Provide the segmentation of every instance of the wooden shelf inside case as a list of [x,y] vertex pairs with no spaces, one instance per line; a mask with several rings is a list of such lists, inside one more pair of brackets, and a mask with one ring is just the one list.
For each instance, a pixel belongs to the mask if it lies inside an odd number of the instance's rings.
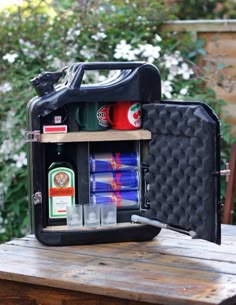
[[116,225],[108,226],[107,226],[91,227],[92,228],[88,227],[70,227],[66,225],[56,226],[48,226],[43,229],[43,231],[47,232],[48,231],[71,231],[71,230],[75,231],[80,230],[78,231],[98,230],[109,229],[120,228],[130,226],[134,226],[139,227],[144,225],[136,223],[124,222],[126,223],[117,223]]
[[40,134],[40,142],[45,143],[71,142],[90,142],[111,141],[117,141],[140,140],[151,140],[151,132],[147,130],[140,129],[136,130],[115,130],[109,129],[111,130],[90,132],[86,131],[75,132],[52,134]]

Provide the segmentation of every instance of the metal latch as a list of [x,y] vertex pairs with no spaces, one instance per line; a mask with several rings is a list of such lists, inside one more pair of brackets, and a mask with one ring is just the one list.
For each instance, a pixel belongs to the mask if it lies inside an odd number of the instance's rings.
[[34,130],[36,131],[26,131],[24,135],[24,138],[26,143],[31,142],[40,142],[40,131],[38,130]]
[[32,195],[33,204],[35,205],[40,204],[42,204],[42,193],[40,192],[36,192],[36,193]]
[[226,163],[226,168],[225,169],[220,171],[220,175],[222,176],[226,176],[226,181],[228,182],[230,174],[229,163]]

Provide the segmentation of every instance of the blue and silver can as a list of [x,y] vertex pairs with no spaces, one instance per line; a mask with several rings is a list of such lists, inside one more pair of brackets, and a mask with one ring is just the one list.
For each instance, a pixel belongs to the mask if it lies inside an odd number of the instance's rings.
[[90,203],[93,204],[104,204],[115,203],[119,209],[135,209],[139,208],[139,192],[137,191],[120,191],[122,192],[116,191],[118,192],[107,192],[95,193],[91,193],[90,198]]
[[91,154],[90,157],[90,172],[101,172],[120,171],[124,171],[137,170],[139,163],[138,155],[135,151],[131,153],[99,153]]
[[139,186],[139,179],[138,172],[136,171],[129,171],[124,172],[111,172],[95,173],[91,173],[90,176],[90,192],[107,192],[116,191],[133,190],[137,190]]

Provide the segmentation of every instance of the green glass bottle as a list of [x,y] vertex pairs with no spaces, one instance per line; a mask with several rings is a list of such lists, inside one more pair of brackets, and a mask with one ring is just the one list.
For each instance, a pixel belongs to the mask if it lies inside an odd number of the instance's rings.
[[56,223],[60,220],[66,220],[66,208],[69,204],[71,206],[75,204],[75,172],[73,167],[71,163],[63,160],[65,159],[63,154],[64,150],[64,144],[59,142],[56,146],[56,157],[54,162],[49,166],[48,171],[48,209],[49,223]]

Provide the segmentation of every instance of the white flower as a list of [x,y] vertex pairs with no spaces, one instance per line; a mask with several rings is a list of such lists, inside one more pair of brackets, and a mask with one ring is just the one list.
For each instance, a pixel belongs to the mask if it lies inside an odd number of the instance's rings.
[[45,39],[48,39],[50,37],[48,32],[44,32],[43,36],[44,36]]
[[33,49],[35,47],[34,44],[30,43],[32,42],[26,41],[20,38],[19,41],[20,44],[24,47],[28,49]]
[[9,139],[4,139],[2,145],[0,147],[0,155],[2,155],[4,160],[9,160],[7,159],[11,158],[11,154],[13,153],[10,153],[14,150],[14,146],[13,141],[12,141]]
[[164,65],[166,69],[172,69],[172,68],[177,66],[182,60],[182,59],[176,51],[174,54],[164,54],[163,58],[163,62],[162,65]]
[[49,61],[53,60],[54,58],[55,57],[51,54],[50,53],[47,57],[46,55],[46,59]]
[[154,46],[150,44],[146,44],[142,45],[138,45],[138,48],[134,50],[135,54],[138,55],[142,56],[146,58],[148,62],[154,62],[154,60],[159,58],[160,57],[160,53],[161,49],[159,46]]
[[181,95],[186,95],[188,92],[188,87],[185,87],[181,89],[180,92]]
[[16,113],[14,109],[12,109],[7,112],[6,118],[5,120],[0,122],[0,126],[1,130],[3,130],[7,132],[10,131],[10,130],[15,128],[15,124],[16,120],[15,121]]
[[80,29],[74,30],[74,28],[70,28],[72,29],[69,29],[67,33],[66,40],[69,41],[77,39],[81,32]]
[[193,71],[186,63],[182,63],[181,68],[180,66],[179,72],[178,74],[182,75],[183,79],[187,80],[190,79],[191,75],[195,73]]
[[18,56],[18,54],[16,53],[8,53],[6,54],[2,57],[4,61],[5,60],[8,61],[10,63],[14,63],[16,59]]
[[78,51],[78,45],[75,44],[69,47],[68,46],[68,50],[64,53],[69,57],[72,58],[77,55]]
[[74,61],[73,60],[67,61],[69,60],[65,61],[64,61],[59,58],[55,57],[53,58],[52,59],[52,60],[50,64],[51,66],[57,69],[59,69],[65,66],[70,64],[71,61],[71,65]]
[[83,78],[83,83],[85,84],[89,84],[91,83],[96,84],[102,82],[106,80],[106,78],[103,74],[102,76],[99,71],[92,71],[94,70],[90,71],[88,70],[86,71],[85,72]]
[[39,55],[39,51],[38,51],[36,46],[30,42],[28,41],[24,41],[24,40],[20,38],[19,40],[20,46],[21,44],[23,54],[29,58],[33,59],[38,57]]
[[[4,202],[4,198],[7,191],[7,187],[1,182],[0,183],[0,206],[3,206]],[[1,215],[0,218],[0,223],[2,222],[1,219]]]
[[[14,137],[13,139],[11,133],[9,132],[8,138],[4,139],[1,145],[0,146],[0,159],[3,160],[7,161],[8,160],[13,159],[14,153],[19,150],[23,147],[24,143],[23,137],[22,136],[22,140],[18,138],[14,139]],[[1,130],[4,130],[6,123],[3,122],[0,127],[1,127]],[[6,131],[9,131],[9,129],[6,129]],[[14,128],[14,126],[12,127],[11,125],[11,128]],[[13,121],[15,120],[10,120]],[[9,125],[10,127],[10,122]]]
[[169,73],[167,78],[169,81],[173,81],[178,74],[179,72],[179,67],[177,66],[173,66],[169,69]]
[[90,59],[94,57],[94,52],[86,46],[83,46],[81,51],[80,52],[81,55],[85,58],[86,58],[86,60]]
[[174,56],[166,54],[165,53],[163,57],[164,61],[164,64],[167,69],[171,68],[172,66],[176,66],[178,65],[178,61],[177,60]]
[[154,38],[154,40],[158,42],[162,41],[162,39],[157,33]]
[[20,152],[20,153],[18,156],[17,154],[13,155],[13,160],[16,161],[16,167],[18,168],[22,168],[22,167],[27,165],[27,161],[26,154],[25,152]]
[[91,36],[91,38],[95,40],[96,41],[102,40],[106,38],[108,36],[103,32],[99,32],[96,34]]
[[169,99],[170,98],[172,97],[172,94],[171,94],[173,90],[173,89],[172,85],[170,81],[166,80],[167,81],[162,81],[161,88],[162,86],[162,92],[165,97]]
[[132,49],[131,45],[126,42],[125,40],[121,40],[121,42],[117,45],[115,49],[114,58],[118,59],[122,59],[133,60],[137,59],[133,50]]
[[2,227],[0,227],[0,234],[4,234],[6,231],[6,229]]
[[139,21],[142,21],[146,19],[142,16],[138,16],[136,19]]
[[6,93],[12,90],[12,86],[9,82],[5,82],[7,83],[2,83],[4,84],[0,85],[0,92],[5,93]]
[[99,83],[106,82],[107,78],[103,75],[99,74],[97,78],[97,82]]
[[[103,12],[107,11],[106,10],[104,6],[99,6],[98,9],[98,11]],[[94,11],[94,10],[93,9],[93,11]]]

